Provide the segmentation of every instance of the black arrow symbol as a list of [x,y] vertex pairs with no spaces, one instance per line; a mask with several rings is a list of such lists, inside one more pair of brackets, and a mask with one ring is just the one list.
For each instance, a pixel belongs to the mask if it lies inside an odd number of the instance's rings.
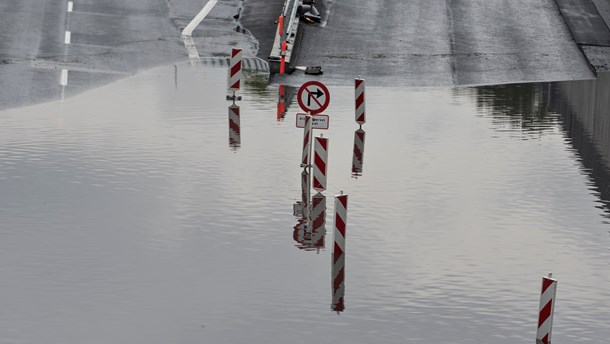
[[311,106],[311,98],[313,94],[316,98],[319,98],[325,94],[325,93],[318,88],[317,87],[315,92],[308,92],[308,102],[307,106]]

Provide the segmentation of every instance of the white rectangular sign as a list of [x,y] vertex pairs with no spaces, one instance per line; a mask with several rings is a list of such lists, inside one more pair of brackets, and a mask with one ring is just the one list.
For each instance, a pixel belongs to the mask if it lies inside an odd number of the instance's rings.
[[[327,115],[313,115],[312,118],[312,129],[323,129],[325,130],[329,128],[329,116]],[[305,124],[305,118],[308,114],[301,113],[297,113],[296,118],[296,127],[299,128],[304,128]]]

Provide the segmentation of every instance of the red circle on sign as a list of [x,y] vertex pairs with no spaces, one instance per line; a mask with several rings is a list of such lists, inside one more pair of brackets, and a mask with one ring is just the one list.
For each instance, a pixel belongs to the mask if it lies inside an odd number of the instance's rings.
[[318,81],[310,81],[303,84],[298,91],[297,98],[299,105],[303,110],[313,115],[323,112],[328,106],[330,102],[330,94],[328,88],[322,83]]

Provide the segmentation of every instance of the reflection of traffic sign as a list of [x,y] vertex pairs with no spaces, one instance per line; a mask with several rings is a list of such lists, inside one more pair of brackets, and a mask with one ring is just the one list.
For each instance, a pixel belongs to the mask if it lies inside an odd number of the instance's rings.
[[303,111],[309,112],[311,114],[317,114],[323,112],[328,106],[330,102],[330,94],[328,88],[320,82],[316,81],[309,81],[302,85],[298,92],[298,102]]
[[[317,115],[315,116],[311,116],[312,124],[312,129],[323,129],[325,130],[329,128],[329,115]],[[296,128],[304,128],[305,126],[307,114],[299,113],[296,116]]]

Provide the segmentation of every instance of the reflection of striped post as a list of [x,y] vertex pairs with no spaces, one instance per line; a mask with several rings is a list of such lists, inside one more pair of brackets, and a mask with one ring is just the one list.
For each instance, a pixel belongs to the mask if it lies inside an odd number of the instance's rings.
[[345,239],[346,231],[347,211],[348,195],[342,195],[344,194],[335,197],[334,241],[332,256],[332,282],[332,301],[331,310],[338,312],[342,312],[345,308],[344,302],[345,288]]
[[539,311],[537,338],[537,343],[547,344],[551,343],[551,338],[552,326],[554,311],[556,290],[557,288],[557,280],[551,278],[552,274],[547,277],[543,277]]
[[328,150],[328,139],[321,137],[314,137],[314,155],[313,184],[313,188],[317,191],[321,192],[326,190],[327,184],[327,172]]
[[242,73],[242,50],[234,48],[232,50],[231,57],[229,75],[229,90],[235,92],[239,90],[240,88]]
[[357,78],[355,81],[355,121],[361,125],[366,122],[365,105],[365,80]]
[[293,239],[297,242],[296,246],[300,249],[305,249],[309,246],[307,242],[310,241],[311,235],[308,230],[308,224],[306,218],[300,218],[294,228],[293,235]]
[[287,43],[284,39],[281,43],[281,55],[280,70],[280,74],[284,74],[285,72],[286,54],[287,47]]
[[303,216],[308,217],[309,215],[310,196],[311,194],[310,181],[311,179],[309,173],[305,170],[304,170],[301,175],[301,182],[302,200],[303,212]]
[[365,137],[366,133],[361,129],[355,130],[354,141],[353,155],[352,166],[352,176],[357,177],[362,175],[363,169],[363,158],[365,141]]
[[281,85],[280,83],[278,93],[277,115],[277,121],[279,122],[285,113],[285,87],[282,83]]
[[305,116],[304,133],[303,149],[302,156],[301,167],[306,167],[310,165],[311,159],[311,151],[312,129],[312,117],[308,115],[309,116]]
[[324,248],[325,244],[326,225],[326,197],[319,193],[314,195],[312,199],[312,246],[317,249]]
[[240,125],[240,107],[236,105],[232,105],[228,107],[229,127],[229,146],[235,149],[239,148],[241,144]]

